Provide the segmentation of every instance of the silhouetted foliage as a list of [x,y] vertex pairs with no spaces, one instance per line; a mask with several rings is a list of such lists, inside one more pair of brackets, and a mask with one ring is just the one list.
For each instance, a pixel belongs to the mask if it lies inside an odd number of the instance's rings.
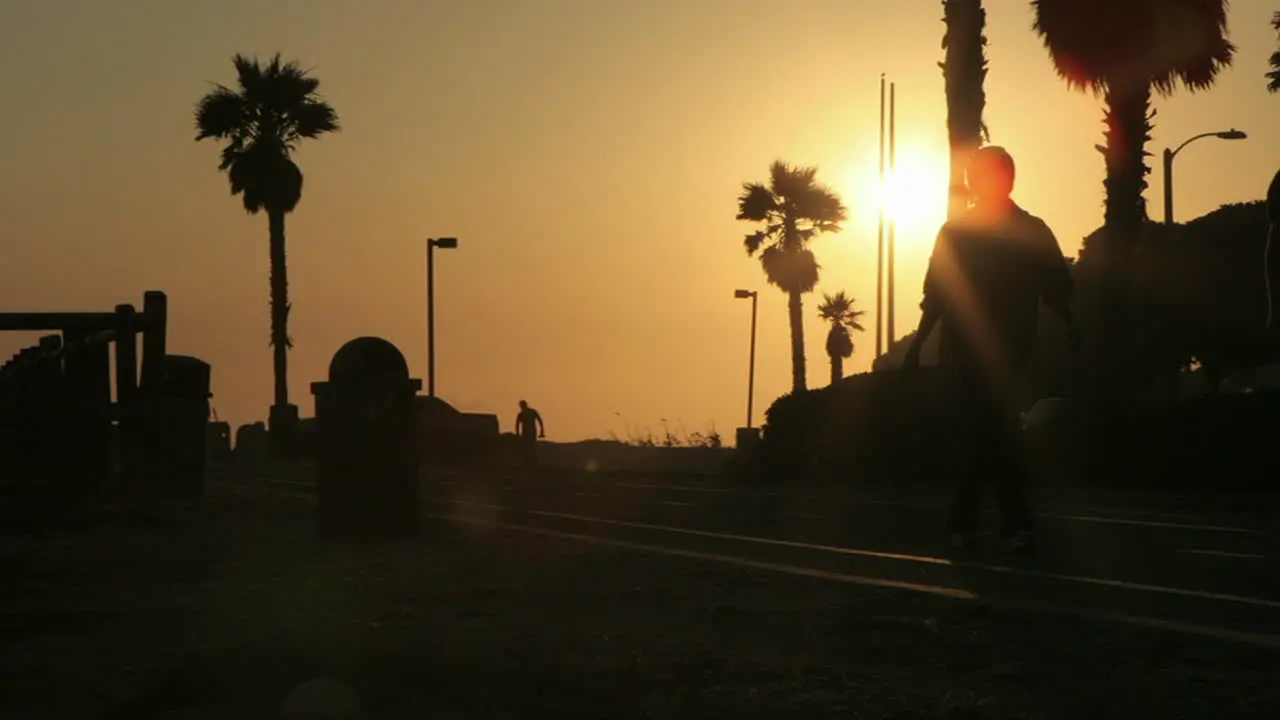
[[[1135,268],[1125,304],[1132,308],[1123,331],[1135,339],[1125,357],[1101,356],[1109,364],[1089,370],[1074,363],[1060,325],[1042,317],[1030,368],[1030,398],[1073,395],[1088,406],[1090,395],[1076,395],[1073,381],[1083,368],[1087,377],[1124,376],[1130,401],[1092,408],[1083,431],[1090,452],[1073,460],[1091,481],[1118,483],[1170,482],[1178,486],[1271,488],[1268,479],[1280,457],[1268,448],[1262,423],[1280,422],[1280,395],[1267,391],[1177,400],[1164,391],[1196,365],[1214,388],[1226,375],[1248,376],[1254,367],[1280,361],[1280,337],[1266,328],[1266,276],[1262,269],[1268,219],[1265,202],[1227,205],[1183,225],[1145,223],[1134,248]],[[906,336],[873,363],[874,372],[845,378],[828,388],[780,397],[766,413],[759,470],[776,480],[890,478],[897,483],[946,477],[946,458],[965,449],[954,435],[961,417],[950,406],[957,382],[949,367],[937,367],[937,332],[923,346],[919,376],[905,381],[896,371],[913,336]],[[1106,232],[1102,227],[1086,239],[1079,260],[1070,264],[1077,289],[1074,305],[1087,354],[1102,339],[1093,310],[1101,301],[1100,277],[1112,245],[1097,240]],[[1233,458],[1234,469],[1217,467],[1225,456]]]
[[981,0],[943,0],[945,32],[942,42],[945,58],[938,66],[943,70],[947,108],[947,121],[951,158],[949,216],[953,216],[965,207],[965,169],[969,153],[979,148],[990,136],[983,118],[986,99],[984,86],[987,72],[985,24],[986,16]]
[[[1147,216],[1143,194],[1147,186],[1146,148],[1155,114],[1150,105],[1152,90],[1167,97],[1180,85],[1193,91],[1211,88],[1219,72],[1230,64],[1236,47],[1226,38],[1226,0],[1033,0],[1036,31],[1040,34],[1059,74],[1073,87],[1103,95],[1106,103],[1105,185],[1105,223],[1107,242],[1117,244],[1102,278],[1109,306],[1102,310],[1117,323],[1123,323],[1120,285],[1128,281],[1132,252]],[[1115,344],[1119,336],[1108,339],[1108,345]]]
[[830,327],[825,345],[831,365],[831,382],[834,383],[843,377],[843,360],[852,356],[855,348],[850,331],[863,332],[864,328],[860,321],[865,311],[854,309],[855,300],[841,291],[833,295],[826,294],[818,309],[819,317],[829,323]]
[[745,247],[748,255],[758,254],[768,281],[787,292],[792,352],[793,389],[802,390],[806,387],[802,302],[802,295],[812,291],[817,284],[819,267],[808,243],[822,233],[839,232],[841,223],[847,219],[846,208],[834,192],[816,180],[817,168],[792,166],[780,160],[771,164],[769,184],[745,183],[738,199],[737,219],[757,223],[759,228],[745,237]]
[[[1280,49],[1270,54],[1269,63],[1271,70],[1265,75],[1268,79],[1268,90],[1271,92],[1280,92]],[[1273,29],[1280,31],[1280,12],[1276,12],[1271,20]]]
[[340,129],[337,114],[318,94],[319,82],[294,62],[283,63],[278,53],[264,66],[256,59],[237,54],[232,58],[237,74],[238,90],[218,84],[198,102],[195,113],[198,141],[209,138],[225,141],[218,170],[226,172],[232,194],[241,196],[245,210],[252,214],[267,211],[270,235],[271,343],[273,347],[274,404],[279,407],[288,406],[287,349],[293,345],[287,329],[289,311],[285,240],[285,215],[295,209],[302,195],[303,174],[291,156],[301,139],[312,139]]

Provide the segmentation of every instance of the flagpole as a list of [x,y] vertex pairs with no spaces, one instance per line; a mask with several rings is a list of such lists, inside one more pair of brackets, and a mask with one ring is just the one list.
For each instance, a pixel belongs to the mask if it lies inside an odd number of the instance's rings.
[[877,244],[876,279],[875,355],[878,359],[883,353],[883,332],[882,327],[884,312],[883,304],[884,298],[885,215],[885,142],[885,76],[883,72],[880,77],[879,173],[879,214]]

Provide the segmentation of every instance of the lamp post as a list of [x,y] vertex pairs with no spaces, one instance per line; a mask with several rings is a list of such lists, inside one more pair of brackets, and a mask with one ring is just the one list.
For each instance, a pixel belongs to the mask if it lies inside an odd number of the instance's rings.
[[740,299],[750,298],[752,302],[752,316],[751,325],[749,371],[747,409],[747,421],[746,425],[748,429],[752,427],[753,415],[754,375],[756,336],[758,291],[753,291],[738,289],[735,293],[735,298]]
[[441,238],[429,238],[427,244],[427,323],[428,345],[428,396],[435,397],[435,353],[434,330],[434,248],[455,249],[458,245],[458,239],[450,236]]
[[1173,194],[1172,190],[1173,174],[1173,162],[1175,157],[1181,150],[1194,141],[1208,137],[1214,137],[1225,140],[1240,140],[1248,138],[1246,133],[1233,128],[1226,131],[1210,132],[1198,134],[1188,139],[1173,149],[1166,147],[1163,152],[1163,176],[1164,223],[1173,224]]

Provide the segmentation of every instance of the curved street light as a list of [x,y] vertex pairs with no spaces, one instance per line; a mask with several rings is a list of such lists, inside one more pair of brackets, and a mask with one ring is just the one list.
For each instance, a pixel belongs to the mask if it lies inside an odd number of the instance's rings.
[[435,349],[434,326],[434,252],[435,248],[446,249],[456,249],[458,245],[457,237],[443,237],[441,238],[429,238],[427,242],[427,318],[428,350],[428,396],[435,397]]
[[1173,224],[1173,195],[1172,191],[1173,173],[1173,162],[1176,155],[1188,145],[1197,140],[1208,137],[1213,137],[1224,140],[1242,140],[1248,137],[1245,132],[1233,128],[1226,131],[1208,132],[1192,136],[1173,149],[1166,147],[1163,152],[1164,210],[1164,223]]

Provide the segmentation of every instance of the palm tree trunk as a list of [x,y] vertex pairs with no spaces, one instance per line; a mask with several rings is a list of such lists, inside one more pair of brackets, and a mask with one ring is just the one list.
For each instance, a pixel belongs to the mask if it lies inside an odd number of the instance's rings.
[[987,72],[985,53],[985,11],[980,0],[943,0],[945,30],[943,42],[945,58],[942,64],[948,115],[947,122],[951,156],[950,191],[947,217],[953,218],[963,212],[967,204],[965,193],[965,170],[969,155],[983,145],[985,132],[983,117],[985,106],[985,94],[984,85]]
[[831,358],[831,384],[834,385],[843,377],[843,369],[842,365],[843,361],[842,357],[838,355],[833,355]]
[[1144,192],[1147,187],[1146,176],[1150,171],[1145,162],[1145,145],[1149,139],[1151,86],[1145,83],[1133,88],[1116,88],[1109,90],[1106,97],[1107,111],[1105,201],[1105,251],[1103,255],[1101,316],[1099,322],[1109,375],[1120,384],[1134,379],[1120,361],[1131,356],[1124,346],[1131,319],[1130,302],[1133,262],[1145,223],[1148,219]]
[[789,318],[792,352],[793,378],[793,393],[798,393],[807,389],[806,380],[804,347],[802,294],[796,290],[788,293]]
[[273,353],[274,405],[280,408],[289,404],[287,354],[289,343],[287,326],[289,310],[285,234],[285,214],[279,211],[268,210],[270,237],[270,334]]
[[[985,12],[981,0],[943,0],[945,32],[943,43],[945,54],[942,65],[947,109],[947,122],[950,150],[950,186],[947,217],[953,220],[967,209],[965,174],[969,156],[984,143],[986,132],[983,116],[985,108],[985,80],[987,73],[987,60],[985,56]],[[939,361],[945,363],[951,358],[950,348],[939,330]]]

